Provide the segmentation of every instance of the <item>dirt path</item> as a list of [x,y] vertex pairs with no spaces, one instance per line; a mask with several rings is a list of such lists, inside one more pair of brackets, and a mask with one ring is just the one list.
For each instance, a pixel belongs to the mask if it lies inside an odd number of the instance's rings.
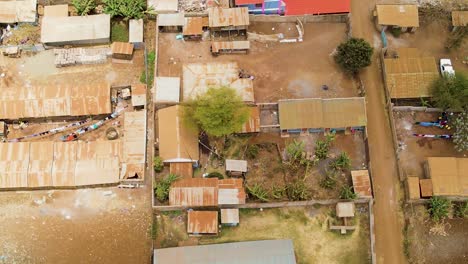
[[[368,131],[373,180],[375,200],[375,225],[376,247],[377,263],[406,263],[403,251],[402,243],[403,239],[402,234],[402,227],[401,214],[399,206],[399,184],[396,166],[396,161],[393,149],[392,138],[387,115],[384,104],[385,100],[383,84],[379,64],[378,54],[375,53],[372,65],[363,71],[361,75],[363,79],[367,94]],[[353,0],[351,8],[352,10],[352,36],[364,38],[370,43],[375,43],[376,35],[378,41],[378,35],[374,27],[371,15],[376,3],[376,0]]]

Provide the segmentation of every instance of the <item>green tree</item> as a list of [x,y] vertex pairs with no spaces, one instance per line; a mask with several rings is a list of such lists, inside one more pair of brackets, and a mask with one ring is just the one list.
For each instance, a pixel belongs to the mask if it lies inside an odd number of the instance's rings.
[[112,17],[119,16],[125,19],[138,19],[143,18],[146,8],[146,0],[102,0],[105,5],[104,9],[104,13],[111,15]]
[[350,73],[355,74],[362,68],[366,67],[370,65],[373,52],[373,49],[370,44],[363,39],[359,38],[352,38],[341,44],[337,47],[337,52],[335,56],[335,60],[345,71]]
[[350,186],[343,186],[340,192],[340,199],[349,200],[353,200],[357,198],[357,194],[355,194],[352,187]]
[[164,165],[163,161],[161,157],[158,156],[153,158],[153,165],[154,171],[159,173],[160,172],[164,169]]
[[172,183],[179,179],[179,176],[178,176],[174,174],[169,174],[169,175],[162,179],[158,182],[155,185],[154,190],[156,197],[158,201],[163,202],[167,201],[169,197],[169,193],[170,187]]
[[194,124],[209,135],[217,137],[225,136],[237,132],[241,131],[243,124],[248,121],[249,115],[248,108],[246,107],[241,98],[234,89],[227,87],[210,87],[205,94],[197,96],[197,98],[187,103],[184,109],[184,119],[190,124]]
[[441,77],[435,81],[432,85],[432,99],[437,107],[444,109],[450,109],[456,111],[461,111],[464,109],[468,109],[468,79],[465,74],[457,73],[456,72],[455,76],[445,76]]
[[436,222],[440,222],[438,221],[442,220],[448,216],[449,210],[451,206],[451,202],[445,198],[435,196],[430,199],[429,209],[428,210],[431,216],[431,219],[435,221]]
[[88,15],[92,10],[96,8],[96,4],[95,0],[73,0],[72,3],[72,4],[75,8],[78,14],[78,15],[83,16]]
[[468,110],[465,110],[456,117],[453,123],[454,129],[455,127],[455,131],[453,135],[453,141],[455,145],[455,149],[460,152],[468,151]]

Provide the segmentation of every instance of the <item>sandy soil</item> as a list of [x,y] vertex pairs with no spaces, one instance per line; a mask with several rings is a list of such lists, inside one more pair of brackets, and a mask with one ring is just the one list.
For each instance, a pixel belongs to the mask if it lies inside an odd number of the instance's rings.
[[421,178],[425,178],[424,174],[423,165],[424,162],[427,157],[461,157],[464,155],[458,152],[454,149],[454,145],[452,141],[444,139],[417,138],[412,135],[413,133],[428,134],[452,134],[453,131],[444,129],[423,127],[413,124],[416,122],[426,122],[435,121],[439,117],[439,113],[411,112],[394,112],[395,124],[397,131],[397,137],[400,147],[400,164],[406,176],[416,176]]
[[[346,24],[315,23],[305,25],[305,33],[304,42],[291,44],[251,42],[251,49],[248,55],[222,55],[214,58],[210,53],[210,41],[199,42],[181,41],[175,39],[176,34],[164,33],[159,34],[158,76],[181,76],[183,63],[237,61],[240,67],[255,76],[254,85],[256,102],[271,102],[286,98],[323,97],[324,98],[357,96],[357,90],[352,80],[341,72],[331,56],[334,50],[345,38]],[[249,27],[249,31],[269,34],[285,32],[289,32],[289,28],[295,29],[294,24],[283,24],[279,26],[275,23],[256,23]],[[327,84],[330,88],[327,92],[321,89],[322,84]]]
[[355,231],[344,236],[328,230],[328,221],[334,207],[306,207],[295,208],[267,209],[260,211],[255,209],[247,210],[241,210],[240,217],[240,225],[236,227],[222,227],[219,236],[215,237],[189,238],[186,234],[185,215],[178,213],[166,213],[158,217],[158,240],[155,244],[157,248],[179,245],[195,244],[211,244],[229,242],[270,239],[293,239],[297,263],[304,264],[327,263],[359,264],[370,263],[369,257],[368,218],[367,207],[359,207],[355,220],[357,227]]
[[433,227],[433,222],[429,220],[426,208],[420,204],[406,207],[405,213],[409,221],[408,233],[407,238],[409,242],[409,258],[411,263],[418,264],[436,264],[440,263],[451,264],[459,264],[468,262],[468,219],[449,219],[445,220],[445,230],[447,236],[438,235],[430,232],[431,227]]
[[[372,162],[371,169],[373,180],[375,204],[374,204],[376,247],[377,263],[405,263],[406,261],[403,253],[402,240],[402,220],[399,202],[401,195],[396,167],[396,160],[392,142],[392,138],[385,106],[383,81],[379,67],[380,63],[378,57],[377,52],[375,52],[371,66],[363,70],[361,77],[366,88],[367,109],[368,117],[368,134],[370,153],[370,158]],[[364,38],[371,43],[374,43],[374,39],[380,39],[372,21],[371,15],[377,1],[373,0],[361,1],[363,0],[353,0],[351,3],[352,34],[356,37],[360,37]]]

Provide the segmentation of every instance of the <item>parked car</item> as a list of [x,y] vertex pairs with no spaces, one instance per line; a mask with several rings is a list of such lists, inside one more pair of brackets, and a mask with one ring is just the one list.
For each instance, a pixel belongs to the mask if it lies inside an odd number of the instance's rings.
[[440,59],[440,70],[442,75],[452,76],[455,75],[455,71],[454,70],[450,59]]

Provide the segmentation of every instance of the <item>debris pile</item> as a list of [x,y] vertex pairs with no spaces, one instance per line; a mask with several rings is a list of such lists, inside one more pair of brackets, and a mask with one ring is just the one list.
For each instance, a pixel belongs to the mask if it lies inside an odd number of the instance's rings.
[[100,64],[106,62],[107,58],[110,54],[110,48],[107,47],[103,48],[82,48],[60,49],[54,49],[55,59],[55,67],[62,67],[80,64]]

